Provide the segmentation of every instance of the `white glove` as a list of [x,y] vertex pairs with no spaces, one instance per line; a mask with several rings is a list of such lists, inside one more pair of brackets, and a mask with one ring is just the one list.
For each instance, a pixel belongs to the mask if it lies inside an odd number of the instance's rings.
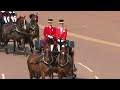
[[60,39],[56,40],[59,42],[60,42]]
[[53,37],[54,36],[49,37],[52,39]]
[[15,11],[12,12],[15,13]]
[[9,11],[10,14],[13,12]]
[[62,45],[62,47],[65,47],[65,45]]
[[64,42],[64,40],[61,40],[61,42]]
[[53,36],[48,35],[49,38],[53,38]]
[[6,11],[1,11],[3,13]]

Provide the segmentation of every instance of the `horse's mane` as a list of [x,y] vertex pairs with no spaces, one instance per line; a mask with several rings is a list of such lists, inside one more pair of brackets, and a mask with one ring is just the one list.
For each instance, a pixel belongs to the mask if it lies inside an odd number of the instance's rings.
[[25,18],[23,17],[21,17],[21,16],[17,18],[17,23],[21,18]]

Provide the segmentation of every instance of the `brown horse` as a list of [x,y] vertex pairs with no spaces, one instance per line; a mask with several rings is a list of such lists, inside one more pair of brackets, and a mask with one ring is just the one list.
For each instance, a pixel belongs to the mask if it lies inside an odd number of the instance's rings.
[[33,77],[36,77],[37,79],[41,77],[42,75],[42,79],[45,79],[46,76],[49,76],[50,79],[53,79],[53,64],[52,66],[53,62],[53,59],[51,51],[50,53],[50,48],[48,44],[45,46],[44,46],[43,50],[43,54],[39,55],[40,54],[34,54],[30,56],[29,57],[27,61],[28,68],[30,75],[31,80]]
[[62,79],[63,77],[67,77],[67,78],[71,75],[73,66],[72,65],[72,57],[71,56],[67,54],[67,50],[66,47],[62,47],[60,52],[58,56],[57,57],[57,63],[58,61],[57,67],[57,71],[59,79]]

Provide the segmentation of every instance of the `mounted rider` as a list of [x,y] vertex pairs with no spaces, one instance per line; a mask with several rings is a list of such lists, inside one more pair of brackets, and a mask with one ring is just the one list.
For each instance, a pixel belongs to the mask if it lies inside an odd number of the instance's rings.
[[9,11],[10,17],[12,22],[15,23],[16,23],[17,19],[17,13],[14,11]]
[[3,20],[2,22],[5,24],[10,23],[10,16],[9,11],[1,11]]

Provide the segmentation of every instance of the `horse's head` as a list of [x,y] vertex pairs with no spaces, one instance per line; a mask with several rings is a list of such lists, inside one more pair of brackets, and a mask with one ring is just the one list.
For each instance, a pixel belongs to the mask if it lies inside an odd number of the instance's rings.
[[67,47],[66,49],[65,45],[62,45],[61,47],[60,54],[63,55],[63,56],[67,54]]
[[60,52],[58,56],[57,57],[58,66],[59,65],[62,67],[66,66],[69,62],[68,55],[67,56],[67,51],[66,47],[62,47]]
[[31,23],[34,24],[38,22],[38,12],[35,16],[35,14],[30,14],[29,17],[31,19]]
[[46,45],[43,47],[43,51],[46,56],[48,56],[50,53],[50,46],[47,42]]
[[27,28],[28,23],[27,22],[25,18],[27,16],[21,17],[21,16],[17,18],[17,23],[22,29],[26,30]]

